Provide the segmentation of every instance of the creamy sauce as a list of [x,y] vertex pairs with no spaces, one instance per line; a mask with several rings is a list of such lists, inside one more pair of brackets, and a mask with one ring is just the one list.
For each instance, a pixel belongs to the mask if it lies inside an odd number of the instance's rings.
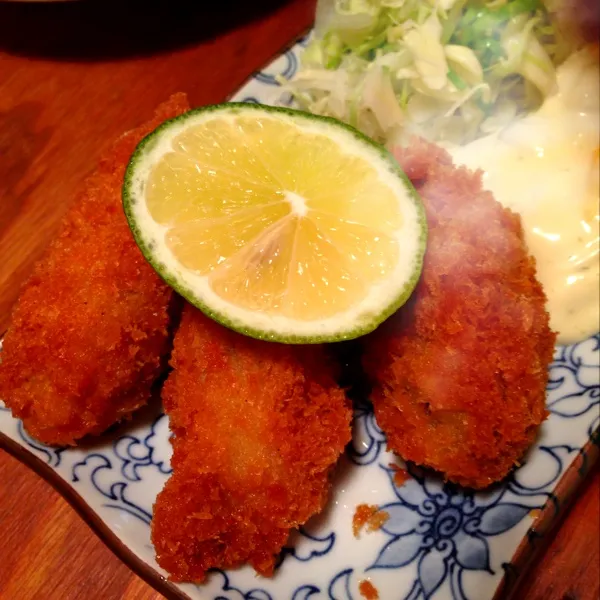
[[498,201],[521,215],[529,250],[536,260],[538,277],[547,296],[552,328],[559,333],[558,342],[564,344],[583,339],[600,330],[600,222],[599,211],[600,193],[599,170],[600,105],[598,88],[600,75],[597,52],[589,48],[574,55],[558,69],[558,93],[548,99],[537,112],[516,122],[503,130],[462,147],[449,149],[456,164],[482,169],[484,186],[492,192]]

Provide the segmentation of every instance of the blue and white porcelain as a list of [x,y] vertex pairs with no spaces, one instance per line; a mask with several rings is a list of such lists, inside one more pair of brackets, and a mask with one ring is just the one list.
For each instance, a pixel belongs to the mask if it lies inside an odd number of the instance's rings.
[[[395,485],[393,465],[405,466],[385,449],[385,437],[376,422],[367,398],[355,402],[354,439],[335,474],[331,500],[326,511],[292,536],[273,579],[259,578],[250,567],[228,572],[214,571],[202,587],[189,584],[169,588],[155,574],[165,575],[156,564],[150,540],[150,524],[153,501],[170,474],[169,422],[157,403],[140,412],[131,423],[75,449],[51,449],[32,439],[0,402],[0,446],[14,450],[15,444],[44,461],[55,476],[79,495],[83,510],[94,512],[102,522],[100,528],[112,533],[127,549],[119,552],[167,596],[207,600],[360,600],[359,583],[368,579],[377,589],[382,600],[490,600],[510,567],[517,547],[522,543],[540,509],[549,501],[552,511],[560,506],[561,498],[554,493],[560,480],[597,436],[600,414],[600,334],[578,344],[557,349],[550,371],[547,403],[550,415],[522,466],[504,482],[480,494],[463,490],[409,465],[410,478],[401,486]],[[232,99],[272,104],[278,96],[276,75],[291,76],[297,67],[302,41],[252,78]],[[390,517],[380,530],[354,537],[351,524],[357,504],[379,505]]]

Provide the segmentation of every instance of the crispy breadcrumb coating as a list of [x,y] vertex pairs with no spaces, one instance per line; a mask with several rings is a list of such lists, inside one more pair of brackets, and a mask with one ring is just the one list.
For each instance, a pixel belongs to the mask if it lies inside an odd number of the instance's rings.
[[162,359],[169,349],[169,307],[173,294],[147,263],[133,240],[122,206],[121,191],[125,168],[136,145],[162,122],[189,109],[186,96],[179,93],[158,108],[152,120],[121,137],[102,160],[67,213],[58,233],[21,291],[0,355],[0,397],[32,436],[47,444],[68,445],[88,434],[98,434],[147,402],[152,384],[162,369]]
[[447,479],[465,486],[482,488],[505,477],[534,440],[538,426],[548,415],[545,408],[547,368],[552,358],[556,335],[550,330],[543,291],[535,276],[535,263],[526,250],[519,216],[502,207],[482,186],[480,174],[454,167],[448,154],[438,147],[416,140],[410,148],[397,152],[397,158],[421,194],[426,210],[429,228],[428,243],[421,280],[408,303],[366,340],[363,363],[374,384],[372,398],[378,423],[386,433],[389,447],[407,460],[441,471]]
[[370,580],[362,580],[359,584],[359,592],[362,597],[366,600],[379,600],[380,597],[377,588],[372,584]]
[[366,532],[371,533],[380,529],[389,519],[389,513],[380,509],[378,505],[371,505],[362,503],[356,506],[352,521],[352,528],[354,537],[359,538],[362,530],[366,527]]
[[260,574],[268,576],[273,572],[276,556],[286,541],[290,532],[324,508],[330,487],[329,473],[350,439],[351,410],[343,390],[337,385],[331,363],[322,346],[289,346],[260,341],[235,333],[213,322],[192,306],[187,304],[175,340],[171,363],[174,369],[163,389],[163,400],[173,434],[173,474],[159,495],[154,506],[152,537],[159,563],[175,581],[202,581],[208,569],[215,567],[225,569],[248,563]]

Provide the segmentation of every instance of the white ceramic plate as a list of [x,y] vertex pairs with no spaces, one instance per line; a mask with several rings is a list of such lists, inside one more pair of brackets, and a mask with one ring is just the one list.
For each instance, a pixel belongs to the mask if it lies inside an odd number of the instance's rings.
[[[34,441],[0,403],[0,445],[35,469],[67,497],[107,543],[125,562],[168,597],[216,600],[359,600],[359,582],[369,579],[383,600],[486,600],[509,593],[543,535],[566,504],[597,454],[600,399],[600,334],[574,346],[558,348],[551,368],[548,390],[549,419],[543,425],[540,436],[521,467],[508,480],[483,493],[469,493],[410,466],[411,477],[402,487],[395,486],[390,465],[399,461],[385,451],[385,437],[377,425],[367,399],[356,402],[353,442],[338,469],[328,510],[292,536],[273,579],[258,578],[250,567],[230,572],[214,571],[203,586],[168,584],[156,563],[150,540],[151,505],[169,475],[170,446],[167,416],[161,415],[158,401],[137,415],[134,422],[77,449],[52,449]],[[270,104],[276,96],[276,74],[288,77],[294,73],[304,41],[300,42],[251,79],[232,99]],[[351,521],[358,503],[379,504],[391,517],[380,530],[354,538]]]

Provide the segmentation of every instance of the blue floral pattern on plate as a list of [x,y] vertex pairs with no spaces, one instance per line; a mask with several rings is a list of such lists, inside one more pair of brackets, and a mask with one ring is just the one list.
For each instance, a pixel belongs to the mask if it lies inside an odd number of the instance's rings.
[[[521,467],[504,482],[484,492],[474,493],[443,482],[435,475],[408,464],[409,480],[398,486],[393,478],[400,461],[385,450],[385,436],[376,423],[370,403],[364,398],[355,399],[354,439],[337,471],[329,508],[291,537],[273,579],[258,579],[249,567],[230,572],[212,571],[205,585],[183,584],[180,589],[192,599],[231,600],[354,600],[360,598],[359,583],[369,578],[383,599],[485,600],[492,597],[516,550],[527,533],[536,510],[549,502],[558,509],[558,500],[553,493],[556,485],[590,439],[597,441],[600,418],[600,334],[578,344],[557,349],[550,371],[548,394],[550,416]],[[150,542],[150,523],[153,501],[170,473],[169,419],[152,406],[130,424],[106,434],[90,445],[71,449],[49,448],[32,439],[0,403],[0,432],[43,460],[63,478],[133,553],[159,572]],[[290,77],[298,66],[299,52],[306,43],[306,37],[255,76],[232,99],[239,101],[273,103],[279,95],[278,76]],[[354,538],[352,531],[352,518],[357,504],[377,504],[389,517],[380,530]]]

